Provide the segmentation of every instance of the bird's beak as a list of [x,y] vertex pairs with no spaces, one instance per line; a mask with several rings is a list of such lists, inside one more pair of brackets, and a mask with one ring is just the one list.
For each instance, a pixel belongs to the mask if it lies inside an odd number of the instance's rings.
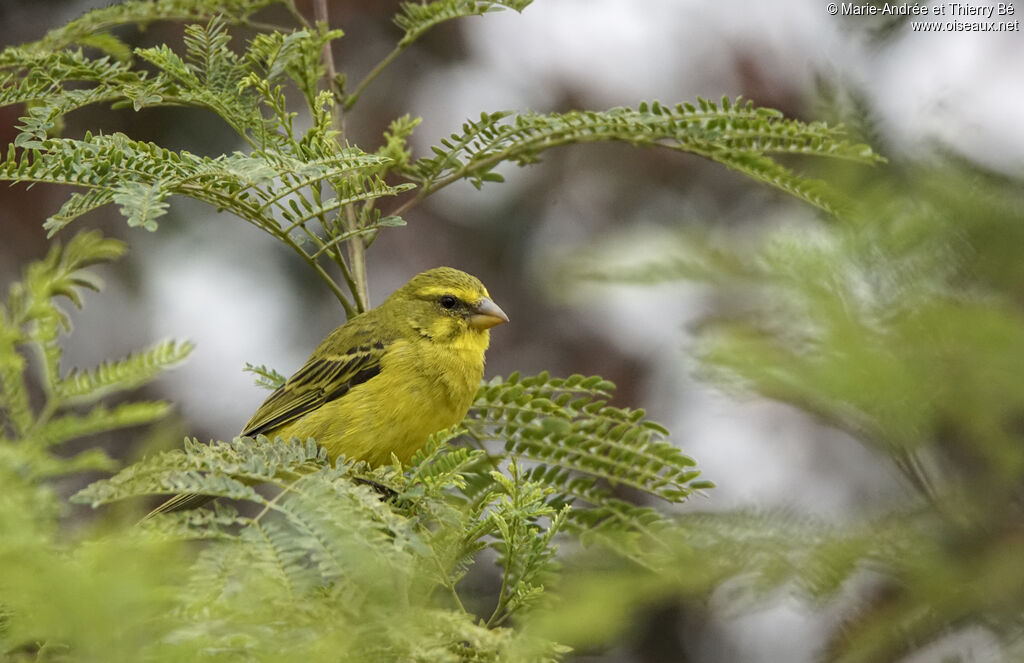
[[488,298],[484,297],[477,303],[468,319],[468,323],[471,328],[479,330],[485,330],[510,320],[503,310]]

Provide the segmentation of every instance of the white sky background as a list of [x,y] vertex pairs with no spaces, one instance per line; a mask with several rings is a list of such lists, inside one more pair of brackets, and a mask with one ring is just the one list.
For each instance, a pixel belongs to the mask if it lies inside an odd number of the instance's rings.
[[[424,116],[418,153],[483,110],[550,108],[552,91],[568,80],[589,108],[603,108],[655,99],[668,103],[742,93],[732,53],[739,51],[752,58],[768,85],[810,94],[815,72],[833,72],[860,84],[873,104],[883,132],[908,152],[921,152],[936,139],[987,165],[1018,176],[1024,174],[1024,127],[1019,110],[1024,104],[1024,33],[912,33],[908,25],[883,46],[872,42],[858,28],[862,17],[828,15],[824,0],[738,0],[714,3],[695,0],[538,0],[521,14],[505,12],[465,20],[470,58],[411,83],[417,87],[413,107]],[[693,286],[655,289],[612,288],[598,305],[590,298],[577,312],[579,323],[601,327],[610,339],[630,347],[647,348],[650,362],[663,361],[647,389],[651,401],[640,403],[679,434],[705,474],[720,485],[698,507],[725,508],[741,504],[782,505],[834,516],[862,503],[890,499],[894,480],[871,461],[870,454],[837,433],[821,429],[787,407],[762,401],[740,402],[678,378],[685,361],[684,325],[698,314],[702,292]],[[236,431],[265,396],[240,369],[245,362],[265,363],[286,372],[296,369],[318,340],[324,312],[310,312],[310,330],[276,319],[253,319],[264,308],[269,288],[279,287],[270,254],[259,253],[268,242],[255,242],[226,265],[221,245],[188,247],[188,265],[183,273],[173,248],[155,240],[132,250],[156,252],[155,272],[143,278],[142,288],[159,302],[149,319],[154,333],[193,338],[199,345],[192,359],[169,378],[181,390],[184,415],[211,430]],[[740,619],[724,619],[706,661],[813,661],[817,619],[829,619],[790,604]],[[539,266],[547,255],[569,252],[587,240],[572,231],[573,216],[587,211],[569,194],[548,211],[536,248]],[[441,203],[466,214],[482,214],[497,201],[516,198],[516,177],[505,185],[488,187],[483,196],[467,185],[446,190]],[[103,324],[89,315],[107,316],[97,304],[112,297],[94,297],[81,323]],[[658,308],[660,325],[647,324],[642,313]],[[1002,19],[1024,21],[1023,0],[1013,15]],[[495,331],[492,352],[500,352],[501,329]],[[247,320],[254,321],[245,334],[232,330]],[[204,324],[195,325],[196,311],[204,311]],[[297,349],[295,338],[307,338],[309,344]],[[764,634],[788,632],[777,639]]]

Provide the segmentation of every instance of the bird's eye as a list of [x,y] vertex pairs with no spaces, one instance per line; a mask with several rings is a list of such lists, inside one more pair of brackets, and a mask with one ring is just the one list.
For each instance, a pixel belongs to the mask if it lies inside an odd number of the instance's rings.
[[458,301],[455,296],[449,295],[443,295],[439,300],[441,307],[447,309],[451,309],[455,307]]

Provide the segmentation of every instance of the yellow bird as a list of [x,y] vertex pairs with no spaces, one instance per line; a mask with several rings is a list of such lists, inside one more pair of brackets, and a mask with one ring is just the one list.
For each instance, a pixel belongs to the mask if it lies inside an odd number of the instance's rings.
[[[267,398],[243,429],[241,435],[307,439],[311,437],[324,447],[332,461],[342,455],[377,465],[390,462],[392,454],[405,463],[425,444],[431,434],[458,423],[465,417],[481,381],[490,328],[509,320],[504,311],[490,299],[487,289],[476,277],[449,267],[438,267],[416,275],[377,307],[356,316],[330,333],[296,373]],[[150,514],[193,508],[212,499],[206,495],[176,495]]]

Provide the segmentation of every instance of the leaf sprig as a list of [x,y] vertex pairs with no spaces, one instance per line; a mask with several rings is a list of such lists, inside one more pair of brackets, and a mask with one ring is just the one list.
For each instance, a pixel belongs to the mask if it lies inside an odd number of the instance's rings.
[[[167,415],[169,404],[163,401],[124,402],[112,408],[96,401],[112,394],[128,390],[151,381],[157,374],[183,361],[193,347],[189,342],[166,341],[138,354],[88,370],[73,369],[65,373],[61,366],[63,352],[59,337],[71,330],[70,319],[55,300],[61,296],[81,308],[83,289],[99,290],[102,282],[87,267],[119,258],[125,250],[125,244],[92,231],[76,235],[64,246],[55,243],[46,257],[28,267],[22,281],[11,285],[5,305],[0,303],[0,415],[0,444],[28,455],[50,475],[87,469],[110,469],[114,462],[100,449],[89,450],[69,459],[60,456],[55,447],[74,438],[154,422]],[[39,407],[33,407],[28,395],[33,381],[28,349],[34,349],[40,365],[36,371],[44,397]]]
[[692,153],[716,161],[793,195],[828,212],[837,214],[847,206],[841,195],[822,182],[799,175],[773,160],[772,154],[797,154],[821,156],[869,164],[884,161],[868,146],[847,141],[843,128],[788,119],[773,109],[755,107],[751,101],[722,99],[720,105],[700,98],[697,105],[686,103],[669,107],[656,102],[641,104],[638,109],[622,108],[605,111],[577,111],[555,114],[497,112],[481,114],[478,120],[465,122],[461,133],[453,134],[434,149],[434,157],[423,157],[403,173],[420,186],[417,197],[422,198],[452,182],[465,178],[479,188],[485,182],[503,180],[493,169],[504,161],[524,165],[536,162],[544,150],[569,144],[604,141],[621,141],[640,146],[654,146]]

